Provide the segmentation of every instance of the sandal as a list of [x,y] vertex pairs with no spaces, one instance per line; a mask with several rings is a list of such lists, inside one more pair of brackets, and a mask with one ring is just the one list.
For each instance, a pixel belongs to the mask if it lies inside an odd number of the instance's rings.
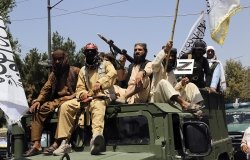
[[45,149],[43,153],[45,155],[53,155],[53,153],[57,148],[52,145],[51,146]]
[[194,113],[193,114],[198,116],[202,116],[203,113],[201,109],[202,109],[206,106],[201,106],[198,104],[190,103],[190,105],[186,108],[188,109],[184,109],[184,112]]
[[34,147],[31,148],[23,154],[24,157],[28,157],[37,155],[42,153],[42,148],[38,149]]

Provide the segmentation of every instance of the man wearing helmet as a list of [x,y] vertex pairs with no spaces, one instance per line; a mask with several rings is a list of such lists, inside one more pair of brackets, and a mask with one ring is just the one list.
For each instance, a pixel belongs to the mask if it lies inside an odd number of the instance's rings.
[[40,143],[42,133],[44,126],[44,122],[54,110],[66,101],[75,98],[75,91],[77,80],[78,74],[80,70],[79,68],[75,67],[69,65],[68,60],[67,53],[61,49],[56,49],[52,54],[52,71],[49,76],[47,81],[41,90],[39,95],[36,99],[32,101],[32,104],[29,110],[32,114],[33,118],[32,117],[31,130],[31,139],[34,145],[23,155],[27,157],[35,155],[41,153],[42,150],[41,145],[41,141]]
[[[98,53],[98,49],[96,45],[92,43],[88,43],[88,44],[84,46],[83,51],[86,58],[85,65],[81,69],[79,73],[78,80],[76,88],[76,98],[68,101],[61,106],[60,109],[59,119],[57,128],[57,132],[55,136],[56,139],[62,141],[61,145],[52,153],[55,155],[61,155],[69,151],[70,147],[68,142],[71,137],[72,130],[74,129],[76,123],[75,118],[80,108],[80,104],[79,100],[84,102],[89,100],[89,97],[96,96],[105,96],[105,90],[109,88],[114,84],[116,79],[117,73],[115,69],[112,64],[108,61],[103,61],[99,58]],[[94,155],[99,154],[103,151],[104,147],[104,139],[103,135],[104,123],[104,118],[107,102],[102,99],[99,98],[89,101],[87,110],[91,113],[90,114],[92,122],[91,124],[92,130],[92,138],[90,143],[92,147],[91,148],[91,154]]]
[[83,50],[85,57],[85,64],[87,68],[89,68],[93,69],[99,66],[100,62],[100,57],[98,55],[98,49],[96,45],[92,43],[88,43],[83,49]]

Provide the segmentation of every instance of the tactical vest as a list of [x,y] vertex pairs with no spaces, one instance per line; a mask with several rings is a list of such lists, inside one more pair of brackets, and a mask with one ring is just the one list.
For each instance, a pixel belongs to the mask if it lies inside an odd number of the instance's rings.
[[[132,75],[132,70],[134,66],[134,63],[131,63],[128,68],[128,72],[125,80],[123,81],[122,82],[122,86],[123,84],[122,88],[127,88],[128,87],[128,83],[130,79],[131,73]],[[146,66],[148,62],[151,62],[149,60],[145,60],[140,66],[139,71],[140,69],[140,71],[145,69],[145,65]],[[152,75],[151,74],[150,79],[152,79]]]
[[[193,73],[188,75],[185,75],[189,78],[190,82],[194,83],[198,88],[202,88],[206,87],[206,83],[204,79],[204,75],[205,75],[203,68],[204,68],[203,65],[203,61],[201,58],[201,61],[194,61]],[[188,59],[192,59],[192,54],[188,54],[187,57]]]
[[[102,61],[98,67],[98,79],[99,79],[104,76],[106,75],[106,66],[105,68],[106,64],[106,61]],[[85,80],[85,84],[88,90],[90,89],[90,85],[89,78],[88,70],[86,70],[86,66],[84,66],[81,68],[81,72],[83,73],[83,76]]]

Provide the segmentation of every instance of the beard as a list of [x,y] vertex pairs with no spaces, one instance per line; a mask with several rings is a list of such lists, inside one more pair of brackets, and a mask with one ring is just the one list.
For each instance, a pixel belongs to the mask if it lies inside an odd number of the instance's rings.
[[58,65],[54,65],[53,71],[56,77],[60,77],[62,74],[64,69],[63,68],[62,64],[56,64]]
[[134,64],[140,64],[145,61],[146,54],[141,55],[139,56],[135,54],[134,55]]
[[70,67],[68,62],[68,58],[64,58],[63,62],[61,63],[54,63],[52,67],[52,71],[53,71],[56,77],[59,77],[64,73],[68,71]]

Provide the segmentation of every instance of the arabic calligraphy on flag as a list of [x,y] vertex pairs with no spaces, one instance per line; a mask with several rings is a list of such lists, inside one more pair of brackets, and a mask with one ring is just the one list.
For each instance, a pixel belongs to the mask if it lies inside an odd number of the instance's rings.
[[189,32],[189,33],[181,49],[180,50],[179,56],[177,57],[181,57],[182,55],[190,52],[192,47],[194,43],[197,39],[203,39],[203,38],[205,34],[206,27],[205,22],[206,22],[204,18],[204,13],[203,11],[196,21]]
[[0,89],[0,107],[4,112],[6,116],[7,116],[10,123],[14,123],[19,121],[24,113],[28,110],[28,106],[26,98],[19,73],[16,65],[14,61],[14,55],[7,35],[6,30],[2,17],[0,15]]

